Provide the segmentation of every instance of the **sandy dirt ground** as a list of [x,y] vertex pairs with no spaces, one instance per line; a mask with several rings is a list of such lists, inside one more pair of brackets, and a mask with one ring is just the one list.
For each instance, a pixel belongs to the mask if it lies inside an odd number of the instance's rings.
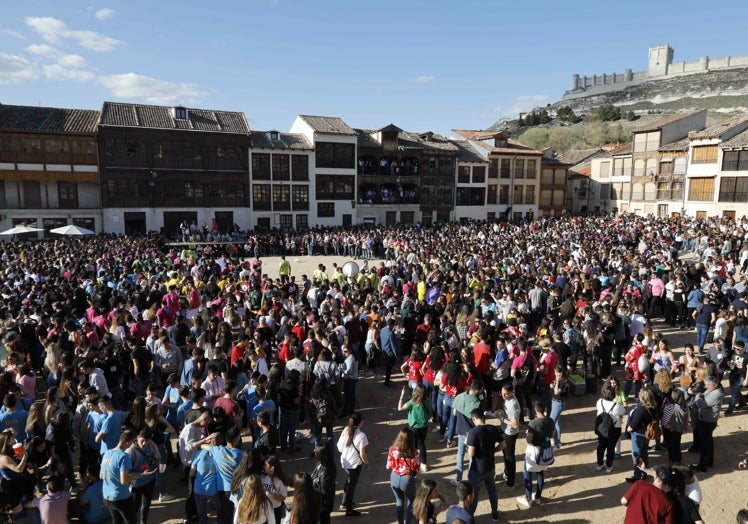
[[[526,522],[581,523],[623,522],[625,511],[619,500],[629,487],[625,480],[632,472],[630,441],[623,441],[621,458],[616,460],[611,474],[595,470],[594,406],[598,395],[588,394],[570,398],[561,417],[563,447],[556,455],[555,463],[546,474],[543,504],[528,509],[520,507],[515,499],[522,493],[522,459],[524,455],[524,441],[521,437],[517,442],[518,478],[513,490],[497,481],[502,522],[521,523]],[[396,522],[394,498],[389,486],[389,473],[385,468],[387,450],[399,429],[406,424],[405,412],[395,411],[400,391],[406,380],[400,375],[389,388],[370,375],[359,380],[357,392],[358,408],[365,416],[364,430],[370,441],[368,452],[372,466],[362,477],[355,495],[356,507],[364,513],[359,518],[345,518],[343,512],[333,512],[333,522],[354,522],[383,523]],[[715,432],[715,467],[708,472],[697,474],[705,497],[700,511],[706,524],[734,522],[737,510],[748,506],[745,484],[748,480],[748,471],[737,470],[737,463],[748,450],[748,411],[739,410],[731,417],[721,417]],[[430,471],[418,476],[434,479],[450,503],[456,503],[454,488],[448,483],[454,476],[456,448],[446,449],[444,444],[438,442],[438,434],[429,432],[427,443]],[[180,482],[178,471],[170,468],[166,484],[169,492],[178,496],[176,500],[163,504],[154,501],[149,520],[153,522],[180,523],[183,516],[186,485]],[[310,274],[321,262],[327,266],[328,274],[332,274],[332,263],[342,264],[349,260],[342,257],[315,257],[290,258],[293,275]],[[312,472],[314,463],[308,456],[313,448],[306,438],[301,438],[302,451],[293,455],[280,455],[288,474],[301,470]],[[677,358],[683,354],[683,344],[695,341],[695,331],[675,330],[657,323],[656,328],[668,338]],[[490,508],[483,488],[475,522],[490,522]],[[263,258],[265,272],[274,277],[278,275],[278,257]],[[649,465],[665,464],[667,455],[652,452]],[[338,491],[336,507],[340,500],[346,473],[339,471],[337,479]],[[698,455],[684,452],[684,463],[698,462]],[[683,450],[691,444],[691,432],[683,435]],[[503,472],[503,462],[500,455],[497,459],[497,476]],[[614,374],[622,379],[622,368],[614,366]],[[310,432],[303,426],[299,432],[305,436]],[[339,424],[335,429],[336,437],[342,428]],[[368,262],[370,266],[380,263],[376,260]],[[445,522],[442,513],[438,522]]]

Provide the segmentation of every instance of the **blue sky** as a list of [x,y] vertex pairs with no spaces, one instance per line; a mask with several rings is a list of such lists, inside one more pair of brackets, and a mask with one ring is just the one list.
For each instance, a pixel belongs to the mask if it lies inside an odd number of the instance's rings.
[[352,127],[377,128],[392,122],[408,131],[448,133],[450,129],[484,129],[500,118],[557,100],[571,84],[571,75],[646,70],[648,46],[668,43],[675,48],[675,60],[695,61],[703,54],[714,58],[748,54],[745,32],[748,2],[731,0],[715,3],[661,0],[536,2],[411,0],[367,2],[359,0],[251,0],[195,1],[3,0],[0,21],[0,103],[98,109],[107,100],[244,111],[252,129],[288,131],[297,114],[340,116]]

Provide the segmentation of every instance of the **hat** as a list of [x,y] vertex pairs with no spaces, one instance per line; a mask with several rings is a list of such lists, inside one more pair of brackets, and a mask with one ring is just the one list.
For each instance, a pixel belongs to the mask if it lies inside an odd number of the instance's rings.
[[543,338],[537,344],[539,348],[550,348],[551,346],[551,341],[547,338]]

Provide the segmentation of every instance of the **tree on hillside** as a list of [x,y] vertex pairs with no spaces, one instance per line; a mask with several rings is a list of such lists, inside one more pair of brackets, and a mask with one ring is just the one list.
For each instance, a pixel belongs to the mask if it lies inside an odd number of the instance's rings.
[[595,119],[603,122],[614,121],[620,120],[622,115],[621,113],[621,109],[611,104],[607,104],[598,108],[595,114]]
[[576,123],[580,120],[573,110],[569,105],[567,105],[562,107],[558,110],[556,115],[559,120],[571,123]]

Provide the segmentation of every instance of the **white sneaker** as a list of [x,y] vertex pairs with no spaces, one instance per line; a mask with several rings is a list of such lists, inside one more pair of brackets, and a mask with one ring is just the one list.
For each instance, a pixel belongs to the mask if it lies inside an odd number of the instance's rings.
[[460,481],[456,479],[452,479],[450,482],[450,483],[452,486],[456,486],[460,484],[461,481]]
[[613,466],[609,467],[606,467],[606,473],[611,473],[613,469]]
[[419,472],[424,473],[428,472],[429,471],[429,467],[425,464],[421,464],[419,468]]
[[440,432],[440,428],[438,426],[436,427],[432,430],[432,433],[438,433]]
[[170,494],[161,494],[159,497],[159,502],[161,503],[170,501],[175,499],[175,496]]
[[597,463],[596,468],[597,471],[601,471],[604,467],[604,465],[602,464],[598,464]]
[[487,418],[496,418],[496,413],[497,412],[488,410],[484,412],[484,416]]
[[532,506],[532,501],[527,499],[524,495],[516,498],[516,501],[522,506],[529,508]]

